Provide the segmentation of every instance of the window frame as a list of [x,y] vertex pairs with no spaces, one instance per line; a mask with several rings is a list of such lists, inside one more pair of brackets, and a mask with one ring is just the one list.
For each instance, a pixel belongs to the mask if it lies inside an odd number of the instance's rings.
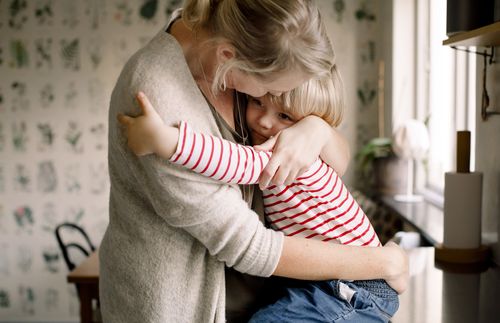
[[[444,172],[453,171],[455,167],[455,160],[454,153],[456,149],[455,134],[457,130],[471,130],[471,172],[474,168],[475,153],[475,124],[476,86],[475,82],[476,68],[476,59],[474,55],[442,45],[442,40],[446,38],[446,34],[438,35],[432,29],[437,19],[446,19],[446,0],[416,0],[400,0],[393,2],[393,58],[393,90],[392,97],[393,106],[391,114],[393,130],[404,118],[413,118],[423,121],[432,116],[432,96],[441,90],[433,84],[432,71],[433,50],[438,50],[442,55],[445,50],[450,52],[444,55],[450,55],[451,74],[444,77],[449,77],[451,89],[450,106],[451,112],[448,136],[449,136],[448,155],[445,159]],[[443,206],[444,188],[429,179],[429,173],[425,168],[430,166],[419,162],[414,164],[415,185],[414,190],[428,201],[439,207]],[[408,99],[413,101],[405,107],[406,111],[400,111],[401,107],[398,103],[398,94],[401,90],[400,82],[409,78],[413,78],[408,82],[414,86]],[[408,55],[413,63],[403,65],[397,55],[402,55],[402,49],[398,47],[405,47],[405,51],[413,52]],[[409,29],[405,34],[409,39],[403,39],[401,35],[401,28]],[[440,21],[441,28],[445,28],[446,22]],[[408,46],[409,42],[413,42],[413,46]],[[440,16],[436,16],[436,8]],[[401,14],[405,19],[398,18]]]

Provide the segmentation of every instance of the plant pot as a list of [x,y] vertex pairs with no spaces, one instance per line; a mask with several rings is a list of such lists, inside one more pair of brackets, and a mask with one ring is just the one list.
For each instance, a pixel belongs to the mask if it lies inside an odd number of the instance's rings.
[[408,163],[400,158],[393,156],[389,157],[381,158],[376,158],[373,164],[374,180],[374,184],[376,192],[383,195],[389,195],[404,194],[406,193],[407,179],[407,173]]

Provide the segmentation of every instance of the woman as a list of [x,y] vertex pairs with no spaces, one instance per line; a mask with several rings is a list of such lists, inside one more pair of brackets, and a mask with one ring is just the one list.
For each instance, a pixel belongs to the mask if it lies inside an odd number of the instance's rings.
[[[227,274],[228,294],[226,302],[224,266],[231,267],[242,273],[264,277],[272,275],[303,279],[385,279],[400,292],[405,287],[406,258],[400,249],[393,246],[382,248],[357,248],[299,240],[265,228],[247,203],[252,201],[252,190],[224,185],[163,162],[154,156],[137,158],[129,151],[116,121],[116,115],[139,113],[134,101],[135,94],[141,90],[148,94],[166,123],[174,124],[181,119],[188,121],[196,130],[243,142],[246,138],[241,101],[235,90],[259,97],[267,93],[278,94],[296,87],[311,77],[329,70],[333,63],[333,52],[316,9],[310,1],[248,0],[186,1],[182,15],[175,13],[170,24],[132,57],[123,69],[112,94],[109,119],[109,169],[111,180],[110,209],[110,223],[100,247],[101,276],[100,280],[101,308],[104,322],[225,322],[227,309],[229,320],[242,320],[255,304],[255,294],[242,292],[239,288],[255,289],[255,281],[245,284],[250,277]],[[274,156],[261,183],[289,183],[319,155],[335,168],[345,167],[347,154],[333,154],[334,150],[347,145],[321,118],[309,117],[279,135]]]

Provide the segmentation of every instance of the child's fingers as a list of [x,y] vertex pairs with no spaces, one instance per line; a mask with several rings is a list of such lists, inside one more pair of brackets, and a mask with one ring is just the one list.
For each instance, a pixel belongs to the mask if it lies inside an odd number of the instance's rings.
[[256,151],[272,151],[276,143],[278,136],[278,135],[271,137],[266,141],[263,143],[259,145],[255,145],[254,147]]
[[151,103],[147,97],[143,92],[139,92],[137,95],[137,99],[139,103],[139,105],[141,109],[143,114],[146,115],[150,113],[155,111],[154,108]]
[[278,170],[280,166],[280,161],[277,159],[278,157],[273,156],[270,160],[267,165],[262,172],[259,179],[259,186],[261,190],[262,190],[268,187],[270,182],[273,178]]
[[118,121],[123,125],[125,125],[127,126],[131,124],[133,120],[134,119],[130,117],[122,114],[119,114],[117,117]]

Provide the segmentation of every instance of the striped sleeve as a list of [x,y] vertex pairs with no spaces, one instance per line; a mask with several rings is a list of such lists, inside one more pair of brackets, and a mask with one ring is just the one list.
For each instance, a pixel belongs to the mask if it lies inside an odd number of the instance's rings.
[[210,135],[196,132],[185,122],[181,121],[179,127],[179,137],[176,151],[170,159],[170,161],[206,176],[226,183],[247,184],[253,184],[257,183],[260,175],[270,158],[272,152],[257,152],[253,147],[236,144],[227,140]]

